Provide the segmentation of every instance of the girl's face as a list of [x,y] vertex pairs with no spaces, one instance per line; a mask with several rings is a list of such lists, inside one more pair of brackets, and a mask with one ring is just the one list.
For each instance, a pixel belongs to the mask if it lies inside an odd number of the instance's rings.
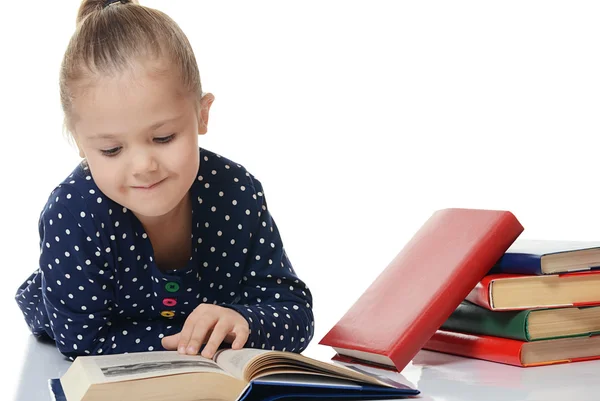
[[151,219],[167,215],[181,203],[197,176],[199,166],[198,135],[206,133],[209,109],[214,97],[210,94],[205,95],[198,106],[197,96],[184,92],[178,73],[156,62],[138,63],[127,72],[115,77],[104,77],[91,81],[89,85],[79,90],[72,104],[72,128],[81,156],[86,158],[92,175],[100,190],[111,199],[135,213],[141,219]]

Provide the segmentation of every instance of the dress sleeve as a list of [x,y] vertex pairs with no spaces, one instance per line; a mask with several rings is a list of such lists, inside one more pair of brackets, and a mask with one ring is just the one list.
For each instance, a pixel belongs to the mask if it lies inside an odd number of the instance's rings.
[[162,349],[160,338],[181,331],[181,325],[174,322],[154,321],[137,321],[119,318],[113,311],[116,287],[114,272],[114,263],[109,242],[104,240],[97,222],[93,215],[75,202],[67,205],[56,203],[45,209],[41,216],[39,225],[41,251],[39,261],[39,269],[19,290],[16,298],[34,335],[45,332],[56,341],[57,348],[64,355],[72,358],[81,355],[119,353]]
[[256,209],[252,212],[256,217],[255,226],[252,232],[251,246],[248,253],[243,277],[240,304],[224,305],[235,310],[247,319],[250,327],[250,335],[245,347],[298,352],[305,350],[314,334],[314,320],[312,308],[312,296],[308,287],[296,274],[288,258],[276,225],[269,211],[260,181],[250,176],[255,190],[253,197],[256,202]]

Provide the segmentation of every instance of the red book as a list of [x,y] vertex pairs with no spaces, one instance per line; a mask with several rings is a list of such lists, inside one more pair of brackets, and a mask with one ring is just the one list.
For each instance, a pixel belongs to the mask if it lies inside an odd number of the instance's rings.
[[397,372],[397,368],[385,365],[379,365],[375,363],[353,358],[345,355],[336,354],[330,359],[333,361],[340,362],[344,364],[360,365],[379,369],[383,370]]
[[462,333],[439,330],[424,344],[423,349],[517,366],[526,367],[600,359],[600,336],[587,336],[528,342],[504,338],[476,334]]
[[339,354],[402,370],[481,279],[495,264],[524,229],[512,213],[504,211],[469,209],[445,209],[435,212],[346,313],[320,341],[321,345],[331,346]]
[[471,291],[467,296],[466,300],[490,310],[499,311],[521,310],[547,308],[592,306],[600,304],[600,271],[594,271],[560,274],[534,275],[512,274],[494,274],[486,275]]

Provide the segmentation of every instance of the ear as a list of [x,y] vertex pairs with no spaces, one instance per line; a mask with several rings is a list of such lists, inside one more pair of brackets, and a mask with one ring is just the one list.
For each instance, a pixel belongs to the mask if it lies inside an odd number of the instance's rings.
[[84,154],[83,150],[79,144],[77,142],[77,144],[79,155],[82,159],[85,159],[85,152]]
[[215,99],[214,95],[210,93],[205,93],[200,100],[198,120],[198,134],[201,135],[206,134],[209,116],[209,111],[211,106]]
[[79,155],[81,158],[85,159],[85,154],[83,151],[82,147],[81,147],[76,135],[73,132],[72,138],[73,138],[78,149]]

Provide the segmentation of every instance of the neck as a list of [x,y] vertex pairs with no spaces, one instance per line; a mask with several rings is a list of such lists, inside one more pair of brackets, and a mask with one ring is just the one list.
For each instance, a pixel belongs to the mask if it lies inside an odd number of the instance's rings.
[[137,216],[147,233],[151,236],[156,233],[169,232],[164,230],[171,230],[175,227],[179,227],[183,225],[185,228],[191,221],[191,201],[188,193],[178,204],[178,205],[166,214],[161,216]]
[[191,200],[189,196],[185,196],[179,204],[170,212],[163,216],[148,218],[147,217],[140,220],[148,236],[153,249],[154,258],[159,269],[163,271],[179,269],[186,265],[191,256],[192,206]]

